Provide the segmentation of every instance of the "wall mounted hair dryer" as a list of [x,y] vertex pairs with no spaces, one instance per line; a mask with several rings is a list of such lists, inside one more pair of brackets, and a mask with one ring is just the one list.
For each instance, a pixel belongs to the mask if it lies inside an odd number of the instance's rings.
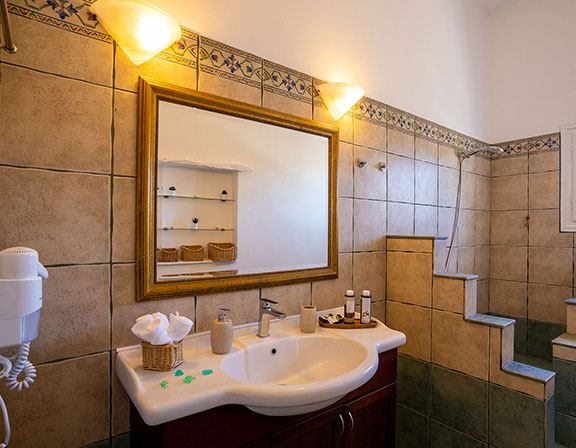
[[[6,378],[7,386],[18,391],[28,388],[36,376],[36,371],[34,367],[28,360],[30,342],[37,337],[42,303],[42,284],[49,276],[44,266],[38,262],[38,254],[35,250],[23,247],[16,247],[0,251],[0,347],[20,346],[17,353],[9,358],[0,356],[0,379]],[[4,417],[4,424],[6,432],[5,441],[0,443],[0,448],[7,447],[10,436],[10,429],[7,411],[4,402],[0,396],[0,412]]]

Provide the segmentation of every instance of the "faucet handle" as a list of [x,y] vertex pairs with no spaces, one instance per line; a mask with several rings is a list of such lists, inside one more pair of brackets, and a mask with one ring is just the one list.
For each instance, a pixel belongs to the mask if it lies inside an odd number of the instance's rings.
[[276,301],[271,299],[264,298],[260,298],[260,302],[262,302],[268,306],[271,304],[277,304],[280,303]]

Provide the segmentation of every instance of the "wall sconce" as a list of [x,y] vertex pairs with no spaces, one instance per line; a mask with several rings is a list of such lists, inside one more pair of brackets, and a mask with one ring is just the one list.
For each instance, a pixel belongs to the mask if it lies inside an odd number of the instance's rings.
[[351,107],[355,105],[358,100],[363,97],[365,92],[363,88],[358,85],[343,83],[326,83],[320,85],[316,88],[320,96],[335,120],[340,119]]
[[140,65],[154,56],[181,38],[181,30],[177,21],[159,8],[142,0],[98,0],[89,8],[97,17],[99,22],[111,35],[134,63],[136,65]]

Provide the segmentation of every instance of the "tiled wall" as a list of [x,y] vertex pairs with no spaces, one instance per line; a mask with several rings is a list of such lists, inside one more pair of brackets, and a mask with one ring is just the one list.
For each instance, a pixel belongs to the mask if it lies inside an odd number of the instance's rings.
[[[140,75],[317,120],[332,122],[329,114],[314,93],[314,85],[323,81],[184,30],[183,39],[149,62],[137,68],[111,40],[88,11],[89,2],[19,0],[9,5],[18,53],[13,56],[0,51],[0,209],[0,248],[23,245],[37,249],[49,272],[39,337],[32,345],[31,360],[38,365],[38,380],[28,391],[16,393],[0,387],[11,414],[14,447],[77,447],[128,432],[128,400],[114,374],[114,348],[137,343],[129,329],[137,315],[155,311],[177,311],[196,320],[195,331],[206,331],[219,306],[229,306],[234,324],[256,321],[259,296],[278,299],[280,309],[295,315],[301,304],[312,302],[321,309],[341,305],[345,288],[371,289],[375,299],[374,310],[377,317],[383,317],[385,292],[385,234],[449,234],[454,208],[457,179],[455,150],[468,150],[479,142],[374,100],[364,99],[355,111],[338,120],[341,130],[339,192],[340,276],[337,280],[291,286],[146,303],[135,303],[135,208],[137,79]],[[487,307],[488,273],[490,162],[482,157],[465,161],[464,200],[461,228],[452,268],[480,274],[481,296]],[[359,169],[353,161],[362,156],[369,164]],[[389,164],[387,173],[376,169],[380,161]]]
[[502,143],[505,153],[492,159],[490,278],[490,312],[517,318],[517,347],[519,354],[527,355],[534,362],[534,358],[552,361],[551,340],[565,331],[566,315],[564,300],[573,296],[574,280],[574,239],[572,233],[561,233],[559,225],[559,164],[560,134],[553,134],[516,141]]

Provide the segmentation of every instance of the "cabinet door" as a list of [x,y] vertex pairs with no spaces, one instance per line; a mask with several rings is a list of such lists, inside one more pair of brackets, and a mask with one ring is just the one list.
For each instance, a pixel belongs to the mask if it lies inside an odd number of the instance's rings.
[[344,435],[344,444],[345,448],[364,447],[376,447],[381,448],[394,446],[395,412],[395,384],[392,384],[355,400],[344,405],[344,417],[346,424],[346,431]]
[[338,406],[337,408],[324,412],[276,434],[272,438],[272,448],[341,448],[344,429],[344,422],[342,414],[343,410],[342,406]]

